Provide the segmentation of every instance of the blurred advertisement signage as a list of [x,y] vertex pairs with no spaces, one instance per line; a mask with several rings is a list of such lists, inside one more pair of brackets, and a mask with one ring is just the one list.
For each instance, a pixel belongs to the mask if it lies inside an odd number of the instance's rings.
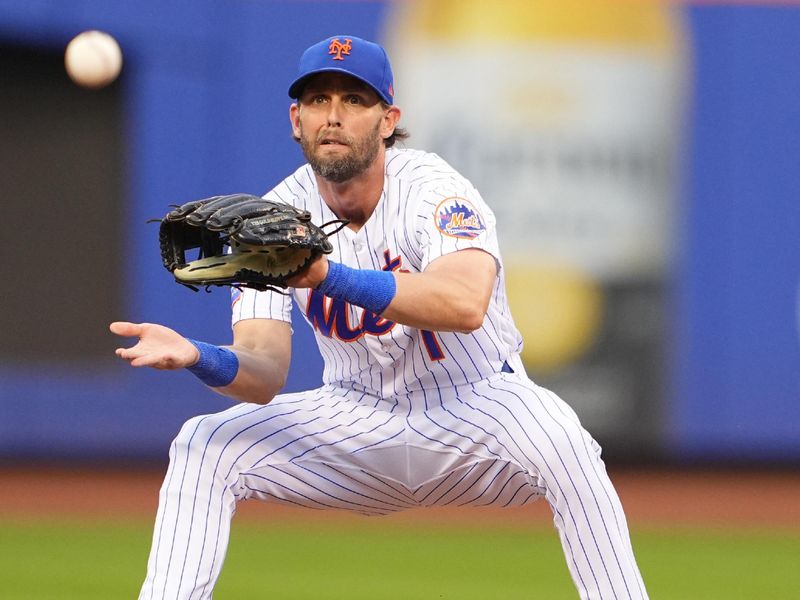
[[472,181],[496,213],[512,310],[525,341],[523,359],[533,379],[555,390],[576,408],[585,425],[601,439],[629,448],[657,445],[663,391],[664,293],[667,283],[675,188],[675,157],[682,125],[684,54],[680,19],[666,4],[642,2],[626,3],[592,0],[412,0],[395,3],[385,37],[394,65],[397,101],[411,135],[407,145],[437,152]]

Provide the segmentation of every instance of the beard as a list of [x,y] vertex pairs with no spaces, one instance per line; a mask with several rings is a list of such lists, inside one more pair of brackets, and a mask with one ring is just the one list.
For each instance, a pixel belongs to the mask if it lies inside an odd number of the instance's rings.
[[349,152],[344,156],[324,157],[319,155],[318,151],[322,139],[330,136],[320,132],[316,140],[311,140],[301,132],[300,143],[304,156],[316,174],[329,181],[336,183],[342,183],[349,180],[362,173],[373,163],[378,154],[380,146],[384,141],[379,135],[380,121],[371,131],[360,139],[342,135],[335,136],[337,140],[347,145]]

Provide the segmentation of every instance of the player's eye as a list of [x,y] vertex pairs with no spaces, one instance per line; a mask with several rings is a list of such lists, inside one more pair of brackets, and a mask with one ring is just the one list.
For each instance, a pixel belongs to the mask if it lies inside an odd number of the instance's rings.
[[317,105],[325,103],[326,97],[322,94],[315,94],[311,93],[304,101],[305,103],[311,105]]
[[357,105],[362,103],[362,102],[360,97],[356,95],[348,95],[345,99],[345,103],[352,105]]

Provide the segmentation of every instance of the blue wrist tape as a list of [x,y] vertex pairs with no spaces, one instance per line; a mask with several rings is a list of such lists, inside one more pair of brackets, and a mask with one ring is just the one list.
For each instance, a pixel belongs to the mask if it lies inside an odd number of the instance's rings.
[[239,367],[239,361],[237,355],[229,349],[190,339],[189,340],[199,351],[200,357],[197,363],[186,368],[208,386],[213,387],[221,387],[230,384],[236,377]]
[[362,307],[376,314],[381,314],[390,304],[396,293],[396,282],[393,274],[388,271],[366,270],[354,269],[337,262],[329,261],[329,269],[326,278],[316,289],[331,298],[345,301],[351,304]]

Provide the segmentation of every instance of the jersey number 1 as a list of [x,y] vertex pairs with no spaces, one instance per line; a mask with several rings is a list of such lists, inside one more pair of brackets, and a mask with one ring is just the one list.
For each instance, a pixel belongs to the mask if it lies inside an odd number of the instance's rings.
[[[421,335],[426,349],[431,360],[436,361],[446,358],[444,354],[434,332],[425,330],[421,330]],[[384,258],[385,264],[381,270],[388,271],[410,272],[401,268],[402,264],[402,256],[391,257],[390,249],[384,250]]]

